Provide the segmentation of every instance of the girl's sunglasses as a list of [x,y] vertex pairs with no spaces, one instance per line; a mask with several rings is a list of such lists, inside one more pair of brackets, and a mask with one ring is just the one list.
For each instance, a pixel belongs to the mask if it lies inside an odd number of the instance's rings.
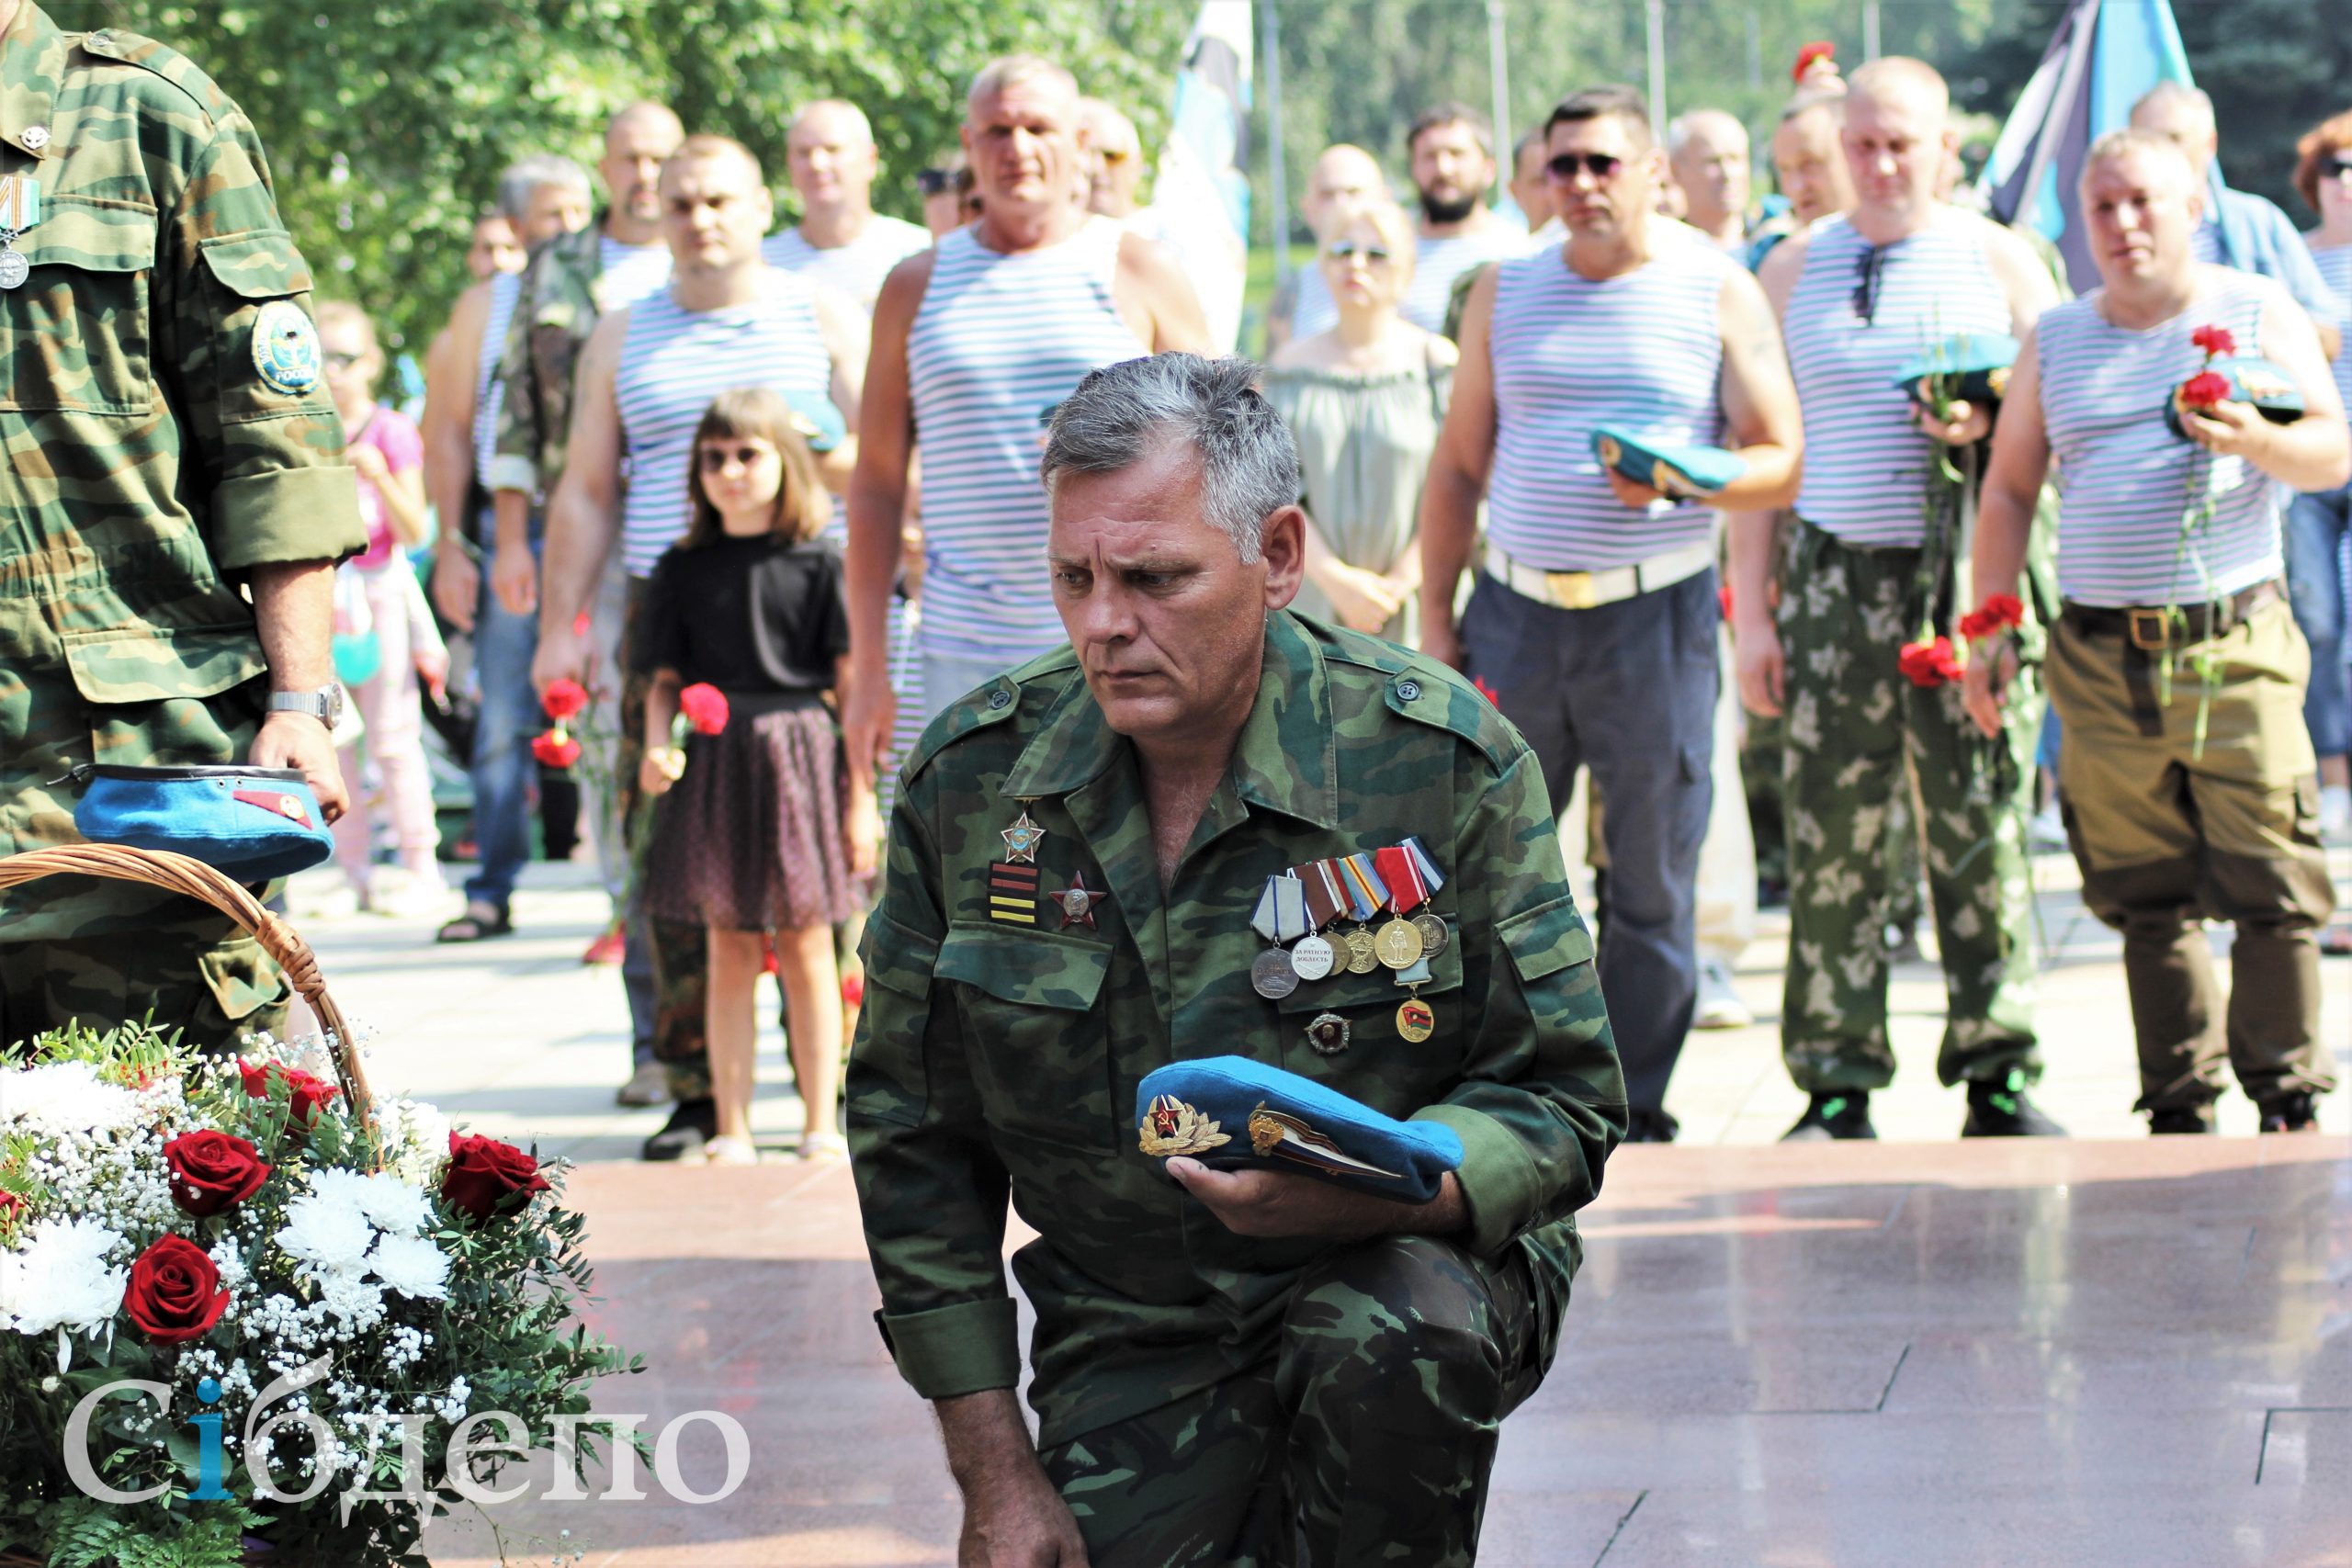
[[1550,178],[1565,182],[1573,179],[1580,173],[1589,171],[1596,180],[1605,181],[1613,177],[1623,165],[1624,160],[1616,155],[1598,152],[1589,153],[1566,152],[1551,157],[1545,166]]
[[1392,252],[1385,246],[1343,240],[1332,243],[1326,248],[1325,254],[1328,258],[1343,262],[1361,256],[1370,265],[1384,265],[1392,259]]
[[774,451],[767,445],[747,445],[736,446],[704,446],[698,449],[698,461],[703,473],[721,473],[731,463],[751,468]]

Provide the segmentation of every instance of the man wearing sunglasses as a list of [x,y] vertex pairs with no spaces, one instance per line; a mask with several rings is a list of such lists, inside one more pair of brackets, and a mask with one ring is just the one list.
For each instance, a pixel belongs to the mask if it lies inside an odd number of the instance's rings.
[[1792,928],[1781,1028],[1784,1061],[1810,1101],[1791,1139],[1873,1138],[1868,1095],[1891,1082],[1883,932],[1891,897],[1888,833],[1909,830],[1897,795],[1920,800],[1949,1014],[1937,1069],[1943,1082],[1969,1086],[1964,1135],[2048,1135],[2062,1132],[2023,1095],[2041,1067],[2029,991],[2034,970],[2023,818],[2040,705],[2018,690],[2019,717],[1997,759],[1970,726],[1956,684],[1905,677],[1904,646],[1945,632],[1975,601],[1954,606],[1960,502],[1939,465],[1939,443],[1964,473],[1973,468],[1995,412],[1958,402],[1938,422],[1894,385],[1901,367],[1956,333],[2023,336],[2056,296],[2050,274],[2020,237],[1938,197],[1954,141],[1944,80],[1919,61],[1887,57],[1852,75],[1840,141],[1855,185],[1855,205],[1781,244],[1765,261],[1760,279],[1781,314],[1804,416],[1805,465],[1777,615],[1770,596],[1770,520],[1737,517],[1733,531],[1735,639],[1743,698],[1754,713],[1788,715],[1784,773]]
[[929,247],[932,237],[923,226],[874,211],[870,193],[879,171],[879,157],[868,118],[855,105],[836,98],[808,104],[791,123],[786,144],[788,177],[802,207],[800,222],[764,240],[761,253],[769,265],[804,275],[839,292],[870,311],[884,279],[899,260]]
[[[1776,508],[1794,495],[1801,423],[1775,324],[1759,286],[1735,260],[1654,213],[1667,170],[1640,94],[1607,85],[1563,99],[1545,123],[1551,196],[1569,235],[1565,244],[1490,267],[1471,286],[1453,397],[1421,502],[1422,649],[1482,680],[1541,759],[1556,814],[1585,765],[1604,799],[1611,900],[1598,960],[1625,1071],[1633,1140],[1670,1141],[1675,1126],[1662,1106],[1668,1077],[1692,1020],[1698,980],[1695,932],[1697,868],[1713,798],[1710,765],[1718,692],[1714,508]],[[1600,467],[1593,434],[1606,423],[1663,444],[1735,447],[1746,471],[1713,497],[1667,496]],[[1455,588],[1469,561],[1482,499],[1490,509],[1484,568],[1456,630]]]

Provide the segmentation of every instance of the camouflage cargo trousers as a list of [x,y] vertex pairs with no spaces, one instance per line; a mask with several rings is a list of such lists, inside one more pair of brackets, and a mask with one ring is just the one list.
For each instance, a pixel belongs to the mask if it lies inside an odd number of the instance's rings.
[[622,685],[615,762],[624,842],[630,847],[626,931],[629,941],[645,932],[651,949],[655,992],[652,1055],[664,1066],[673,1100],[706,1099],[710,1093],[707,1028],[707,939],[700,925],[654,919],[643,913],[643,870],[637,847],[650,834],[650,816],[662,803],[644,797],[637,785],[643,750],[645,705],[651,682],[636,669],[635,642],[649,589],[649,580],[632,577],[628,582],[618,654]]
[[1548,1365],[1565,1301],[1554,1301],[1517,1247],[1489,1262],[1442,1238],[1400,1235],[1334,1251],[1306,1270],[1288,1309],[1272,1360],[1160,1408],[1046,1449],[1040,1460],[1077,1518],[1092,1567],[1352,1568],[1407,1562],[1418,1568],[1464,1568],[1474,1562],[1500,1421],[1533,1392]]
[[[1791,932],[1781,1022],[1783,1056],[1794,1083],[1810,1093],[1884,1088],[1895,1071],[1887,1032],[1887,955],[1883,939],[1892,897],[1890,833],[1919,830],[1949,999],[1937,1071],[1943,1083],[2003,1077],[2013,1066],[2036,1077],[2041,1065],[2031,1018],[2030,880],[2024,832],[2041,708],[2035,669],[2029,664],[2009,690],[2011,720],[1999,742],[1985,739],[1966,715],[1958,683],[1921,689],[1898,672],[1899,649],[1917,635],[1923,615],[1918,549],[1849,547],[1808,523],[1792,538],[1778,619],[1786,663],[1784,802],[1790,874]],[[1924,819],[1913,830],[1906,801],[1915,788]]]

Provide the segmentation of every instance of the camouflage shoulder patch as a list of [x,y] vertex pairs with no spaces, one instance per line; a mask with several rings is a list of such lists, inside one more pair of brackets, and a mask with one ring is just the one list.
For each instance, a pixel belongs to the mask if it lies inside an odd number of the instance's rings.
[[153,39],[120,28],[105,28],[87,33],[78,40],[82,51],[90,56],[146,71],[175,89],[209,119],[215,122],[239,115],[242,111],[209,74],[179,52]]
[[962,739],[1014,717],[1021,710],[1023,697],[1044,697],[1048,704],[1066,691],[1072,678],[1079,678],[1076,654],[1066,645],[995,677],[991,682],[949,704],[926,726],[904,765],[903,778],[910,782],[944,750]]

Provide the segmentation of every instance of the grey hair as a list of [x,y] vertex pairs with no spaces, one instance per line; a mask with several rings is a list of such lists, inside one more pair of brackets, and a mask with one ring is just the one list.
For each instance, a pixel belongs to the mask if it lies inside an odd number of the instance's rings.
[[588,174],[576,161],[563,155],[544,152],[528,155],[511,164],[499,175],[492,205],[499,215],[518,220],[526,215],[533,193],[542,186],[554,185],[584,191],[591,187]]
[[1199,457],[1202,513],[1205,521],[1230,537],[1244,565],[1259,559],[1264,519],[1299,500],[1300,468],[1296,446],[1285,422],[1256,388],[1261,367],[1241,356],[1211,358],[1189,353],[1165,353],[1111,365],[1090,373],[1053,413],[1041,471],[1049,497],[1064,473],[1105,474],[1124,471],[1155,453],[1165,441],[1187,441]]
[[2216,124],[2215,113],[2211,98],[2205,91],[2189,85],[2168,79],[2158,83],[2133,103],[2131,113],[2135,117],[2142,109],[2180,107],[2188,109],[2199,117],[2206,126]]
[[1055,81],[1065,86],[1073,99],[1080,96],[1077,79],[1066,67],[1037,54],[1016,53],[991,60],[974,76],[966,97],[967,119],[981,101],[996,96],[1017,82],[1041,78]]

